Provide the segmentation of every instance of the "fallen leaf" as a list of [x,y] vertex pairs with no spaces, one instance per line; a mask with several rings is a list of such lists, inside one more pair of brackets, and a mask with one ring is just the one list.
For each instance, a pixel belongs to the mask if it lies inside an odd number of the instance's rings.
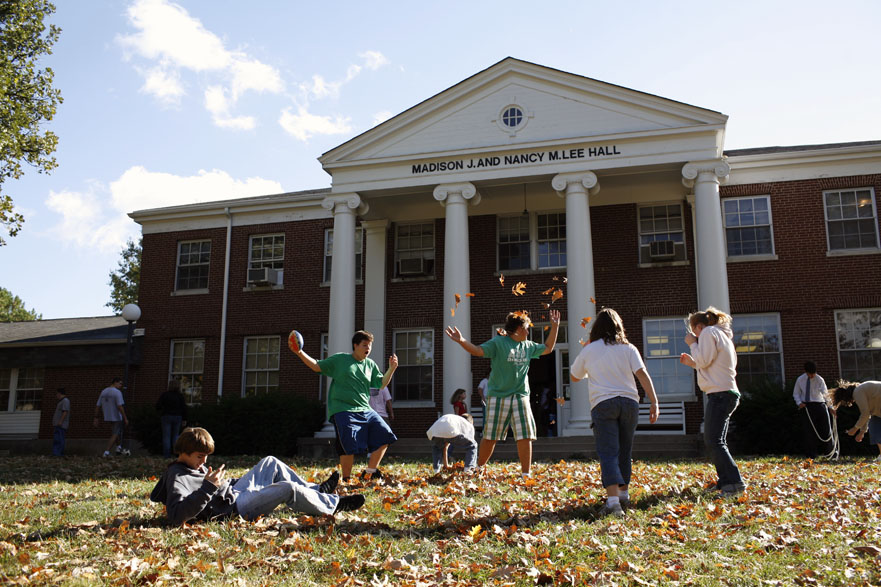
[[556,397],[556,402],[561,406],[563,406],[564,405],[566,400],[565,397],[558,397],[557,399]]
[[516,285],[512,287],[512,292],[515,296],[517,295],[521,295],[525,294],[526,284],[522,282],[517,282],[517,284]]
[[563,297],[563,292],[561,289],[557,289],[553,292],[552,297],[552,303]]
[[500,273],[499,280],[500,283],[503,287],[504,285],[504,275]]
[[473,293],[466,293],[465,296],[471,298],[469,297],[473,297],[476,295]]
[[590,323],[591,319],[591,317],[583,317],[581,321],[581,327],[584,328]]

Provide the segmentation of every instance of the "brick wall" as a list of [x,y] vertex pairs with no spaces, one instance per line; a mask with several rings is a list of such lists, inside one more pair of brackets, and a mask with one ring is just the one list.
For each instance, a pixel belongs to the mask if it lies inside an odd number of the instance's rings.
[[[822,190],[872,186],[881,195],[881,175],[721,187],[722,197],[770,194],[777,261],[728,263],[730,297],[733,314],[776,312],[780,313],[786,379],[799,375],[803,361],[812,358],[829,381],[838,371],[833,309],[881,307],[881,255],[827,256]],[[306,351],[317,357],[321,331],[326,333],[330,288],[322,286],[324,230],[333,226],[332,219],[237,227],[232,234],[226,362],[224,372],[224,393],[241,393],[243,337],[258,335],[286,335],[294,327],[304,335]],[[163,391],[168,374],[170,340],[177,338],[205,338],[204,401],[213,401],[216,395],[222,302],[225,228],[145,235],[140,304],[144,314],[138,326],[147,328],[139,384],[151,402]],[[683,316],[697,308],[691,208],[684,204],[688,265],[639,268],[636,203],[590,208],[597,304],[614,308],[621,314],[631,342],[642,350],[642,320],[647,317]],[[455,301],[443,299],[444,249],[444,219],[435,220],[435,266],[433,279],[393,281],[394,253],[394,224],[388,230],[386,258],[387,269],[385,358],[393,351],[393,331],[406,328],[432,328],[435,335],[434,396],[437,408],[399,408],[394,428],[401,437],[421,436],[442,409],[443,330]],[[479,344],[490,337],[493,325],[502,323],[509,310],[528,310],[536,323],[548,320],[541,291],[562,286],[563,271],[507,276],[503,287],[496,273],[496,217],[475,210],[469,220],[471,293],[476,295],[471,300],[472,340]],[[284,289],[270,291],[244,291],[250,235],[285,233]],[[173,296],[177,241],[211,238],[212,256],[208,295]],[[319,379],[292,354],[282,350],[280,370],[282,390],[317,398]],[[686,406],[687,431],[696,432],[701,424],[701,399]],[[577,352],[577,340],[588,335],[580,326],[580,317],[573,317],[570,326],[571,353]],[[489,361],[472,358],[473,389],[489,370]],[[356,286],[356,325],[363,324],[363,285]],[[510,289],[518,280],[528,284],[524,296],[513,297]],[[554,305],[567,321],[565,297]]]

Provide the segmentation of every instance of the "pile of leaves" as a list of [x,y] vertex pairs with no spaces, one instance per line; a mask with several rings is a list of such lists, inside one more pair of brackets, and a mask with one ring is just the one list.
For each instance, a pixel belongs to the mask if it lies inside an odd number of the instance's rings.
[[[282,509],[252,524],[239,519],[174,527],[165,526],[162,506],[149,502],[148,495],[166,462],[151,458],[111,459],[0,457],[0,581],[16,584],[76,583],[83,584],[256,584],[279,583],[353,585],[651,585],[655,584],[710,585],[877,585],[881,579],[881,465],[864,459],[820,462],[784,458],[741,461],[741,470],[750,488],[737,498],[722,498],[709,489],[714,479],[711,465],[702,462],[635,462],[631,506],[623,518],[601,517],[602,491],[596,462],[538,463],[531,478],[521,479],[516,463],[491,463],[481,476],[467,474],[458,467],[434,476],[427,462],[386,462],[387,478],[380,482],[341,484],[340,493],[366,493],[366,507],[332,517],[298,516]],[[294,461],[292,465],[305,477],[320,481],[332,471],[333,463]],[[215,464],[225,462],[233,475],[242,474],[257,458],[211,458]]]

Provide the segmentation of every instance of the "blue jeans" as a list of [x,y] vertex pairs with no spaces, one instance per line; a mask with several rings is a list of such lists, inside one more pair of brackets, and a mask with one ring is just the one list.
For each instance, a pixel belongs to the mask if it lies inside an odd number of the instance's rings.
[[335,494],[319,493],[317,484],[311,484],[306,482],[284,463],[272,456],[264,458],[231,486],[236,495],[236,507],[239,515],[248,520],[253,520],[260,516],[270,514],[278,505],[285,504],[293,511],[309,515],[334,514],[340,498]]
[[639,404],[632,399],[619,396],[602,401],[591,410],[597,452],[600,460],[602,482],[603,488],[615,485],[630,485],[632,467],[631,463],[633,440],[638,421]]
[[65,448],[66,435],[67,429],[60,426],[54,426],[52,449],[52,454],[55,456],[62,456]]
[[446,443],[450,443],[448,454],[448,461],[452,456],[454,448],[465,450],[465,468],[470,469],[476,467],[477,457],[477,443],[461,434],[451,438],[446,438],[434,437],[432,440],[432,452],[433,466],[435,471],[439,471],[442,466],[443,460],[443,448]]
[[739,405],[739,399],[735,394],[727,392],[718,392],[705,395],[704,435],[707,448],[711,453],[718,477],[718,488],[727,485],[738,485],[743,483],[739,470],[730,453],[727,446],[727,434],[731,415]]
[[162,438],[163,456],[170,457],[174,446],[179,435],[182,419],[181,415],[161,415]]

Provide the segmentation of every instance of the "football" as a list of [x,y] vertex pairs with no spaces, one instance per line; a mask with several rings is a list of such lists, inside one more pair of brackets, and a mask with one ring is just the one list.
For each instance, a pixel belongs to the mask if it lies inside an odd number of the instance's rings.
[[292,352],[296,353],[302,349],[303,343],[303,338],[301,334],[296,330],[292,330],[288,338],[288,346]]

